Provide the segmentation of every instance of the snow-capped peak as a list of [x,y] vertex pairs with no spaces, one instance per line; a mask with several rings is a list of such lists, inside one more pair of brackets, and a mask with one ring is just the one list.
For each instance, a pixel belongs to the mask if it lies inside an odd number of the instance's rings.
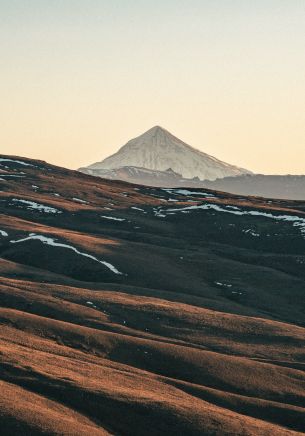
[[114,169],[131,166],[144,168],[152,170],[165,171],[170,168],[175,172],[182,175],[185,178],[191,178],[198,177],[202,180],[206,179],[211,180],[228,176],[235,176],[251,172],[223,162],[192,147],[173,135],[165,129],[159,126],[154,126],[146,132],[139,136],[127,142],[118,152],[102,161],[89,166],[88,168],[96,170],[101,169]]

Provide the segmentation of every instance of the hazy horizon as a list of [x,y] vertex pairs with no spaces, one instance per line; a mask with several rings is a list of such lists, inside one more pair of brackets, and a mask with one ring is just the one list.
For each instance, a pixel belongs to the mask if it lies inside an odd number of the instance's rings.
[[51,163],[70,168],[78,168],[103,159],[116,151],[129,140],[143,133],[155,125],[160,125],[190,145],[221,160],[250,170],[256,173],[275,174],[305,174],[305,81],[305,3],[297,0],[259,0],[252,4],[239,0],[198,1],[168,0],[145,1],[119,0],[115,4],[102,0],[47,1],[31,0],[25,3],[18,0],[2,0],[0,4],[1,68],[0,90],[1,94],[0,111],[2,123],[0,133],[1,153],[19,155],[46,160]]

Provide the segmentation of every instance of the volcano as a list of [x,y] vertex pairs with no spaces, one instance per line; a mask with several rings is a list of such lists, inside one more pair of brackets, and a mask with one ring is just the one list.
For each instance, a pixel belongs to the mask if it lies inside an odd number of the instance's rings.
[[184,178],[191,179],[197,177],[201,180],[212,180],[232,176],[239,176],[245,174],[252,174],[248,170],[223,162],[207,154],[192,147],[176,137],[160,126],[155,126],[143,134],[129,141],[114,154],[102,161],[93,164],[85,168],[81,168],[80,171],[97,176],[103,176],[105,170],[119,169],[123,167],[134,167],[147,169],[157,171],[166,171],[170,169]]

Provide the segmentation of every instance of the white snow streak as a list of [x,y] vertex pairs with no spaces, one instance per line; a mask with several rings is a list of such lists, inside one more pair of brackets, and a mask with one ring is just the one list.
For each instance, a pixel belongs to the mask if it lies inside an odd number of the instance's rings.
[[13,177],[22,178],[26,177],[24,175],[12,174],[1,174],[1,177]]
[[105,261],[102,261],[98,259],[92,255],[79,251],[78,249],[70,245],[65,244],[56,242],[56,240],[52,238],[41,235],[38,235],[34,233],[31,233],[28,237],[18,240],[11,240],[10,242],[16,244],[14,243],[19,243],[31,240],[38,240],[44,244],[55,247],[59,247],[69,249],[73,251],[79,255],[89,258],[97,262],[102,264],[112,271],[114,273],[120,275],[122,275],[122,273],[116,269],[113,265]]
[[219,206],[219,205],[207,203],[208,204],[196,205],[190,206],[178,209],[169,209],[161,211],[165,214],[167,211],[172,212],[184,212],[195,210],[214,210],[218,212],[223,212],[232,214],[240,216],[254,216],[263,217],[280,221],[292,222],[294,227],[300,227],[301,232],[305,235],[305,218],[297,216],[289,215],[274,215],[270,213],[256,211],[250,210],[241,210],[234,207],[234,210],[230,210],[230,209]]
[[86,201],[78,198],[73,197],[72,199],[73,201],[85,204],[90,204]]
[[131,209],[140,211],[144,212],[144,209],[138,207],[132,206]]
[[27,163],[23,161],[16,160],[10,159],[0,158],[0,162],[12,162],[20,164],[20,165],[29,166],[33,167],[34,165]]
[[215,199],[215,195],[208,193],[196,191],[191,191],[184,189],[180,189],[166,188],[168,189],[163,189],[161,190],[165,191],[170,194],[176,194],[188,196],[189,195],[195,195],[205,197],[214,197]]
[[12,199],[12,202],[24,204],[24,205],[28,207],[26,208],[32,210],[36,210],[40,212],[51,213],[63,213],[60,211],[52,207],[41,204],[31,201],[20,199]]
[[101,216],[101,218],[112,220],[116,221],[120,221],[121,222],[126,220],[123,218],[118,218],[110,216]]

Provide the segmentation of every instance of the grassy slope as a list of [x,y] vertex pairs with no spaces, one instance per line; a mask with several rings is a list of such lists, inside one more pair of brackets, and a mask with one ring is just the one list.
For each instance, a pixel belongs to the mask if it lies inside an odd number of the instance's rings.
[[[0,422],[5,434],[87,434],[156,435],[160,434],[215,435],[285,435],[305,431],[304,320],[304,240],[299,229],[286,222],[207,211],[157,217],[154,210],[209,203],[277,214],[304,215],[304,204],[300,202],[269,201],[258,198],[242,198],[221,193],[198,196],[180,196],[157,189],[105,181],[38,162],[22,160],[34,166],[26,166],[10,162],[1,165],[2,175],[0,229],[9,234],[0,238],[1,261],[0,306],[0,365],[1,369]],[[27,238],[31,233],[47,236],[114,265],[124,274],[118,276],[99,263],[62,247],[52,247],[35,240],[13,244],[9,241]],[[48,214],[30,210],[12,200],[24,199],[57,208],[62,214]],[[261,235],[255,238],[243,231],[249,229]],[[103,216],[120,218],[125,221],[106,220]]]

